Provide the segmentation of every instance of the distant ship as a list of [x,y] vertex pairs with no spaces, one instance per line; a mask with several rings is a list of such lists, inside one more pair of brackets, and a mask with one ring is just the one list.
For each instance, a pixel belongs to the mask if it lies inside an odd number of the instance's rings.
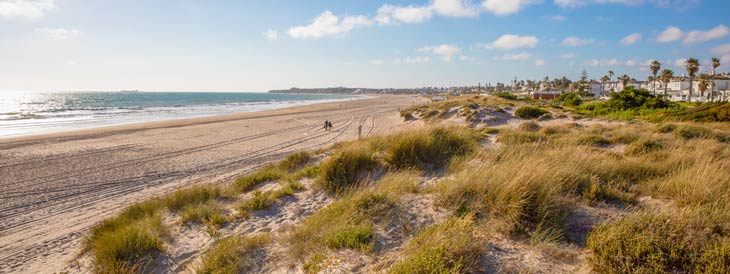
[[127,93],[140,92],[139,90],[120,90],[119,92]]

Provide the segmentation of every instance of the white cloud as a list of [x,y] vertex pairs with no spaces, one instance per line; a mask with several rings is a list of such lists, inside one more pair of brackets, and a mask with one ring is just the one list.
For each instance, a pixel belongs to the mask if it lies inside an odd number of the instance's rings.
[[569,36],[571,37],[567,37],[562,41],[562,45],[567,46],[576,47],[585,45],[593,43],[594,41],[593,39],[581,38],[573,36]]
[[39,28],[34,31],[53,39],[62,40],[80,36],[84,33],[76,29],[56,28]]
[[417,56],[415,57],[407,57],[400,59],[396,59],[395,58],[394,63],[399,64],[403,63],[404,64],[421,64],[430,63],[432,59],[430,57],[426,56]]
[[670,42],[679,40],[680,39],[682,35],[682,31],[678,28],[673,26],[669,26],[662,32],[656,37],[656,41],[662,43]]
[[725,44],[723,45],[717,46],[711,49],[710,50],[711,53],[715,54],[720,55],[720,58],[721,64],[724,64],[724,67],[727,68],[727,64],[730,63],[730,44]]
[[730,44],[727,44],[723,45],[717,46],[709,50],[711,51],[709,52],[720,55],[730,54]]
[[618,60],[614,58],[615,59],[605,59],[601,60],[597,59],[592,59],[589,63],[590,66],[596,67],[611,66],[615,66],[619,64],[619,62]]
[[533,36],[522,36],[511,34],[507,34],[501,36],[493,42],[484,46],[489,49],[509,50],[521,48],[533,48],[537,45],[539,41],[537,37]]
[[567,20],[568,19],[564,16],[560,15],[555,15],[551,16],[548,16],[547,19],[551,21],[558,22],[563,22]]
[[461,53],[461,48],[454,45],[443,44],[436,46],[429,46],[418,49],[418,51],[422,52],[426,52],[437,55],[441,56],[442,60],[449,62],[453,59],[453,57]]
[[53,9],[55,6],[54,0],[0,0],[0,17],[15,18],[36,18],[43,17],[46,11]]
[[542,59],[538,59],[535,61],[535,65],[538,66],[542,66],[546,65],[546,62]]
[[683,40],[683,44],[699,43],[721,38],[730,34],[730,28],[723,25],[719,25],[712,29],[707,31],[695,30],[688,32]]
[[313,38],[320,38],[328,36],[341,36],[356,28],[366,26],[372,25],[372,21],[364,16],[346,16],[340,20],[340,19],[330,11],[327,10],[314,19],[310,25],[292,27],[288,31],[289,36],[302,39]]
[[626,46],[634,44],[640,40],[641,40],[642,36],[641,34],[637,33],[632,33],[621,39],[619,43],[622,45]]
[[484,0],[482,3],[482,7],[487,11],[492,13],[496,15],[506,15],[519,12],[522,9],[531,4],[539,2],[535,0]]
[[278,32],[275,30],[270,29],[266,31],[261,34],[267,39],[273,41],[278,40]]
[[375,19],[380,25],[392,24],[400,22],[405,23],[421,23],[430,20],[433,15],[433,12],[430,6],[395,6],[386,4],[381,6],[378,10]]
[[406,23],[410,24],[417,23],[421,23],[430,20],[436,14],[449,17],[464,17],[471,18],[479,16],[479,8],[467,0],[433,0],[430,5],[419,6],[419,5],[400,6],[385,4],[378,9],[375,19],[379,24],[384,25],[399,23]]
[[479,15],[479,11],[478,7],[474,6],[470,1],[462,0],[434,0],[431,6],[435,12],[441,15],[453,17],[475,17]]
[[572,59],[576,57],[577,55],[574,53],[564,53],[560,55],[561,58],[566,59]]
[[590,4],[612,4],[610,3],[622,4],[630,6],[638,5],[644,2],[644,0],[554,0],[554,3],[559,6],[569,8],[574,8],[584,6]]
[[677,67],[684,68],[685,66],[686,60],[688,59],[679,58],[681,59],[676,59],[674,63],[674,66]]
[[521,53],[517,54],[505,54],[501,56],[497,56],[495,59],[507,60],[514,61],[522,61],[526,60],[530,58],[530,54],[526,53]]
[[625,66],[630,67],[635,67],[639,65],[638,61],[634,59],[629,59],[631,60],[627,60],[624,64]]
[[374,59],[369,61],[369,64],[374,65],[381,65],[385,64],[385,61],[381,59]]

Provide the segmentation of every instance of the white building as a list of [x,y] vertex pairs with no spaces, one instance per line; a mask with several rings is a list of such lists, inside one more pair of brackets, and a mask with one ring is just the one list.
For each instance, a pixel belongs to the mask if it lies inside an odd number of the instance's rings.
[[[692,82],[692,102],[709,102],[712,98],[715,101],[726,101],[730,100],[730,75],[717,75],[714,80],[714,86],[715,92],[713,97],[711,84],[703,94],[701,93],[699,87],[699,81],[696,77]],[[688,101],[689,97],[690,85],[689,78],[685,77],[675,77],[670,81],[666,87],[666,92],[669,100],[674,101]],[[660,81],[648,85],[647,90],[654,92],[654,85],[656,85],[656,94],[663,95],[665,92],[665,84]]]

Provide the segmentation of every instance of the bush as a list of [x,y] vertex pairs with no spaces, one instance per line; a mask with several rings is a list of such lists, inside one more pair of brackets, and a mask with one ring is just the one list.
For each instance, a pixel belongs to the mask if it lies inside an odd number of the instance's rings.
[[320,167],[320,177],[317,182],[326,192],[335,193],[344,190],[362,179],[365,172],[372,170],[377,164],[372,154],[363,149],[345,149],[333,155],[322,163]]
[[578,94],[574,93],[564,93],[559,96],[556,100],[563,103],[566,106],[570,106],[572,107],[581,105],[583,101],[582,100]]
[[455,128],[437,128],[432,130],[411,132],[397,135],[391,140],[387,150],[388,154],[387,162],[397,168],[403,168],[418,167],[424,169],[435,168],[443,166],[453,157],[466,154],[474,148],[476,137],[467,130]]
[[496,96],[504,99],[511,100],[516,100],[518,99],[517,96],[514,95],[510,93],[506,92],[498,92],[500,93],[495,93],[491,95]]
[[708,122],[730,122],[730,103],[726,102],[721,102],[723,103],[704,104],[691,108],[680,110],[669,114],[668,118],[681,121]]
[[604,104],[609,108],[613,110],[626,110],[642,108],[653,109],[664,108],[668,108],[672,105],[667,100],[653,96],[649,91],[642,89],[636,89],[630,86],[619,92],[610,93],[610,99]]
[[526,106],[518,109],[515,113],[515,115],[521,118],[526,119],[534,119],[539,117],[549,112],[543,109],[535,107]]

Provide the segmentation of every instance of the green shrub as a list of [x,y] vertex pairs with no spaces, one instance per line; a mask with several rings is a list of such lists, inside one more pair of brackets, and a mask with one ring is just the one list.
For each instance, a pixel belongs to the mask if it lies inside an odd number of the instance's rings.
[[564,93],[559,96],[556,100],[563,103],[566,106],[570,106],[572,107],[581,105],[583,101],[581,99],[579,95],[575,93]]
[[494,93],[491,95],[496,96],[504,99],[511,100],[516,100],[518,99],[517,96],[514,95],[510,93],[506,92],[497,92],[499,93]]
[[515,115],[521,118],[526,119],[535,119],[545,114],[549,113],[549,112],[543,109],[535,107],[527,106],[520,108],[516,110]]
[[327,192],[334,193],[344,190],[353,185],[362,179],[364,174],[374,168],[377,164],[373,154],[363,149],[355,149],[351,148],[340,151],[326,159],[320,166],[320,177],[317,181],[320,186]]

